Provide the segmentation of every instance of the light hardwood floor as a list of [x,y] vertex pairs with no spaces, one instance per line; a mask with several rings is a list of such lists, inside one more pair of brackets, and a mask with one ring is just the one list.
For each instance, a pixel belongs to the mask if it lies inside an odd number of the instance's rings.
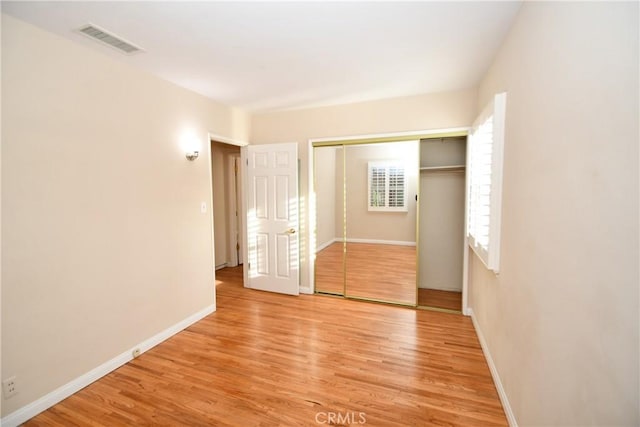
[[343,294],[343,285],[345,277],[343,266],[346,266],[346,296],[373,299],[412,305],[416,305],[416,246],[406,246],[379,244],[357,243],[347,243],[346,254],[346,261],[343,261],[343,243],[334,243],[316,254],[316,291]]
[[200,426],[311,426],[327,419],[328,413],[337,413],[354,418],[362,412],[368,426],[506,426],[507,422],[470,319],[463,316],[314,295],[289,296],[249,290],[242,287],[241,268],[218,270],[218,310],[214,313],[31,420],[25,426],[110,426],[133,425]]
[[447,291],[431,289],[418,289],[418,305],[422,306],[440,308],[451,310],[462,311],[462,292]]
[[316,291],[321,292],[344,295],[344,256],[343,243],[339,243],[333,243],[316,253],[315,270],[315,285]]

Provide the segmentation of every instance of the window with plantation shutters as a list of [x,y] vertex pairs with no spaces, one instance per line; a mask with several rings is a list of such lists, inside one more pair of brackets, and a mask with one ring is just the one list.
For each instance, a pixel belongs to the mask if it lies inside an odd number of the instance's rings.
[[406,173],[404,165],[399,163],[385,162],[368,162],[368,211],[407,211],[407,188]]
[[470,246],[487,267],[495,272],[499,272],[501,204],[504,135],[506,101],[506,93],[502,93],[495,96],[491,103],[485,108],[474,124],[468,138],[468,170],[467,235]]

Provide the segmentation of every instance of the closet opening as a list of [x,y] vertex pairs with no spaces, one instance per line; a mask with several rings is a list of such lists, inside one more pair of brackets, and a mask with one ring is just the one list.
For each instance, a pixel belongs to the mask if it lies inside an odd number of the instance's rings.
[[466,135],[457,137],[425,138],[420,141],[420,178],[418,240],[419,244],[418,279],[418,307],[424,307],[462,312],[462,300],[465,244],[466,157]]
[[310,141],[310,191],[315,201],[311,214],[311,246],[314,250],[310,279],[315,293],[369,301],[456,312],[462,311],[465,203],[466,128],[447,131],[397,134],[358,138]]

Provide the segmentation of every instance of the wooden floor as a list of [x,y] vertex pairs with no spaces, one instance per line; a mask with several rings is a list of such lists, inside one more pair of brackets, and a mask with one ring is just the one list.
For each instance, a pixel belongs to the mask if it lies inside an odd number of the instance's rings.
[[457,292],[440,290],[430,289],[422,289],[418,289],[418,305],[422,306],[440,308],[451,310],[462,311],[462,292]]
[[344,295],[344,258],[343,243],[333,243],[316,253],[315,270],[315,291],[322,292]]
[[[347,243],[346,254],[346,263],[343,254],[343,243],[334,243],[316,254],[316,291],[342,294],[345,290],[344,285],[346,277],[346,296],[365,298],[412,305],[416,305],[416,246],[406,246],[379,244]],[[346,265],[346,275],[343,270]]]
[[459,315],[435,312],[314,295],[288,296],[244,289],[241,284],[241,269],[218,270],[218,310],[214,313],[31,420],[25,426],[110,426],[133,425],[198,426],[311,426],[341,415],[344,425],[355,425],[364,419],[369,426],[506,426],[507,422],[470,319]]

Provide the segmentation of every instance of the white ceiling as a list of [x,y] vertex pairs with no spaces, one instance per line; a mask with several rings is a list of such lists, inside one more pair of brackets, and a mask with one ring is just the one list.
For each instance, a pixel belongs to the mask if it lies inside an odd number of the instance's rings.
[[[226,104],[257,111],[336,104],[469,88],[476,86],[494,57],[514,18],[521,2],[158,2],[1,2],[2,11],[182,86]],[[143,48],[146,52],[128,56],[78,34],[74,30],[90,22]]]

